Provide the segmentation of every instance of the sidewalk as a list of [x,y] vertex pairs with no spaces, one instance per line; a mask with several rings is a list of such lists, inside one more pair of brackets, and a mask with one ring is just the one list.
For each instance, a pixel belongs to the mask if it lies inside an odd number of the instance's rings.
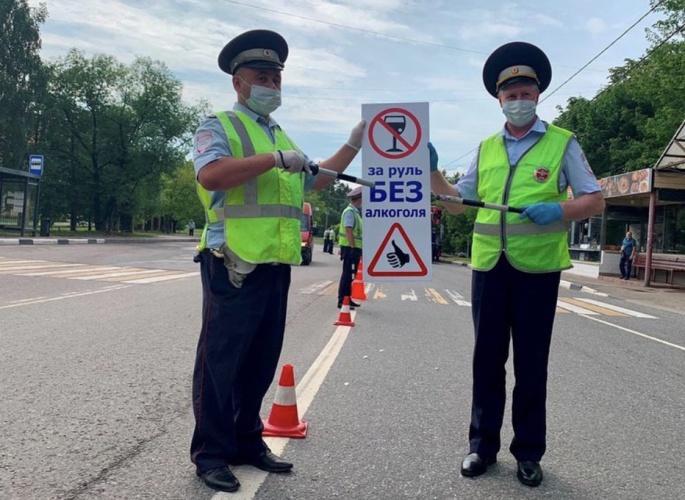
[[653,283],[650,287],[645,287],[643,280],[622,280],[618,277],[599,276],[599,268],[598,264],[576,261],[572,261],[574,268],[562,273],[562,286],[573,290],[577,290],[594,294],[602,294],[612,297],[620,298],[636,304],[643,305],[679,314],[685,315],[685,288],[676,288]]
[[200,240],[200,236],[189,236],[181,234],[171,234],[167,235],[159,235],[148,237],[114,236],[108,236],[103,238],[75,237],[77,238],[67,237],[6,237],[0,236],[0,246],[17,245],[54,245],[77,244],[124,244],[148,243],[171,242],[179,242],[198,243]]

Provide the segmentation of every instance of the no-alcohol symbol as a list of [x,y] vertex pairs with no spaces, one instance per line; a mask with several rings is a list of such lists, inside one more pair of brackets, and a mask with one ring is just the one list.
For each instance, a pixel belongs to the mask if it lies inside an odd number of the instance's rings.
[[419,121],[413,114],[403,108],[391,108],[383,111],[374,117],[368,129],[368,135],[371,146],[380,155],[386,158],[397,159],[406,157],[413,153],[419,145],[422,133]]

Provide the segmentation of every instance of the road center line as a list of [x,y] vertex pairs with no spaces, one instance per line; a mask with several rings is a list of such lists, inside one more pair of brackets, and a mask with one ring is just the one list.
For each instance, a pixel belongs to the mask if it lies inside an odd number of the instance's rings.
[[[308,409],[340,352],[348,336],[351,327],[345,326],[339,326],[335,331],[327,344],[296,387],[297,402],[299,418],[303,417]],[[253,499],[262,483],[266,480],[268,473],[249,466],[230,467],[236,474],[241,484],[240,489],[236,492],[231,493],[217,492],[212,496],[210,500],[249,500]],[[281,455],[290,438],[279,438],[267,437],[263,440],[276,455]],[[356,315],[356,311],[351,313],[352,321]]]
[[604,324],[624,331],[659,343],[678,349],[685,352],[685,347],[662,340],[621,326],[593,317],[589,316],[585,314],[580,315],[588,319],[599,322]]

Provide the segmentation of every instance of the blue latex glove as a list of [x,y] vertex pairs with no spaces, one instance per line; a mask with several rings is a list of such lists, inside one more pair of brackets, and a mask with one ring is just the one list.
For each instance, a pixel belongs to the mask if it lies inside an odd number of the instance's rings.
[[526,217],[530,218],[535,223],[541,225],[547,225],[558,221],[562,219],[563,211],[560,203],[556,202],[540,202],[542,203],[537,203],[530,206],[524,207],[524,212],[520,214],[519,218],[522,219]]
[[428,145],[429,152],[430,158],[430,172],[434,172],[438,170],[438,156],[437,152],[431,142],[429,140]]

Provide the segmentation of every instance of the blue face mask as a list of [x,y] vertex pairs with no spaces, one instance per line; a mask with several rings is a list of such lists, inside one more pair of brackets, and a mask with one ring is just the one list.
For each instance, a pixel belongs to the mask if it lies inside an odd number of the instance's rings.
[[535,116],[536,112],[536,104],[534,100],[517,100],[513,101],[507,101],[502,104],[502,112],[506,117],[508,122],[515,126],[520,127],[524,126],[530,123]]
[[250,95],[246,100],[246,105],[254,112],[261,116],[268,116],[278,108],[281,104],[281,94],[280,90],[274,89],[267,87],[250,84],[241,78],[241,80],[251,86]]

